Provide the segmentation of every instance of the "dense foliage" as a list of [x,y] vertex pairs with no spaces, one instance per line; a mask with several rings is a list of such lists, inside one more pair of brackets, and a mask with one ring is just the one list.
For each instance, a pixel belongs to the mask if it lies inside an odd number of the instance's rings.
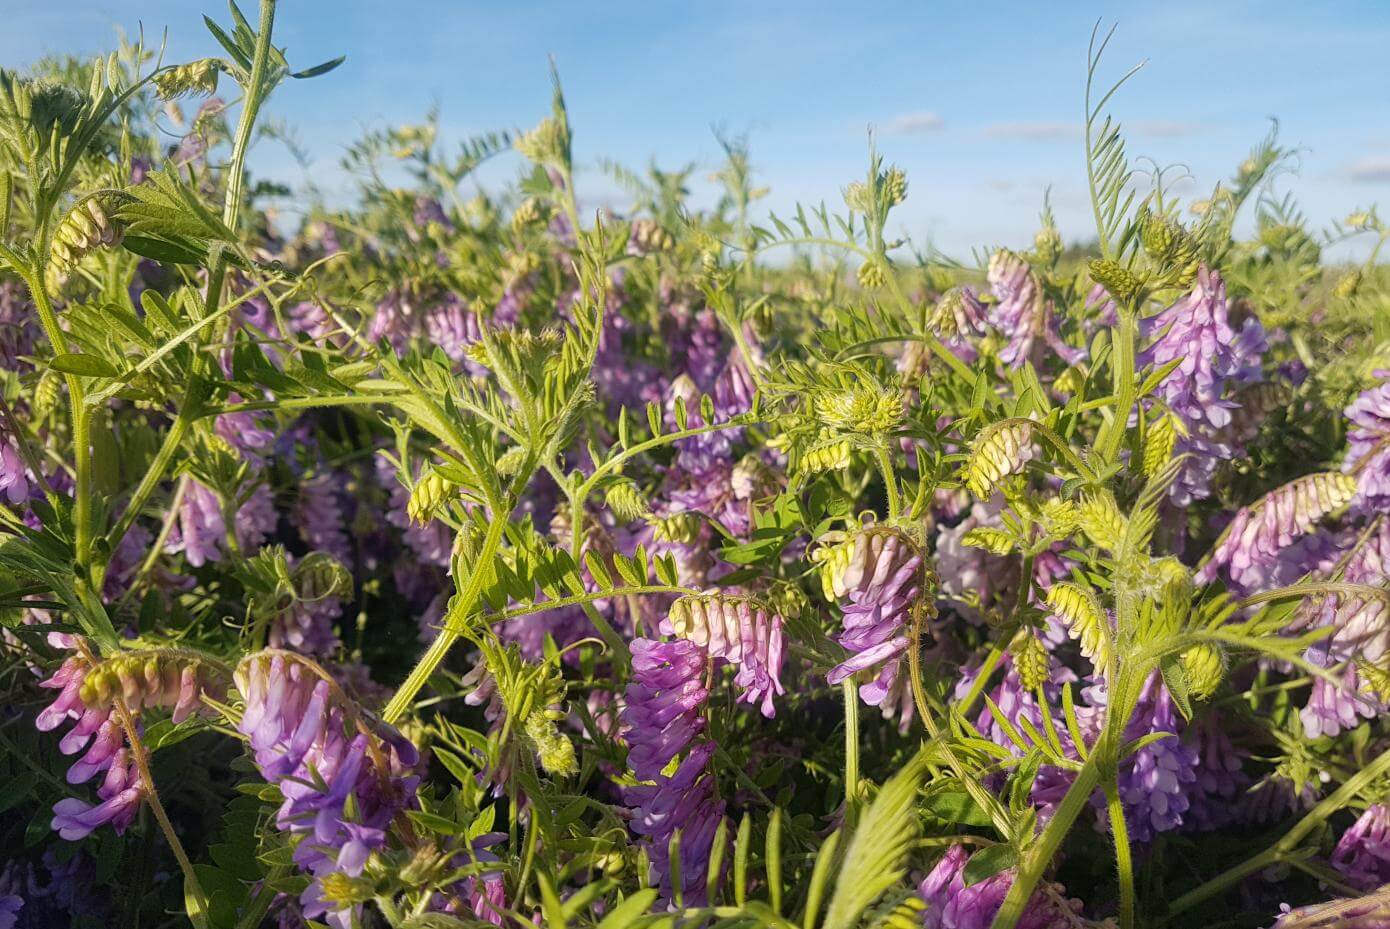
[[[272,40],[276,4],[262,0],[259,21],[208,22],[226,57],[168,66],[137,47],[95,62],[48,60],[25,74],[0,70],[0,688],[0,926],[498,926],[1047,927],[1390,925],[1390,625],[1390,331],[1390,284],[1375,258],[1390,230],[1369,210],[1318,233],[1274,187],[1294,155],[1272,135],[1203,200],[1180,203],[1163,176],[1135,172],[1101,86],[1087,86],[1086,162],[1097,227],[1069,249],[1046,208],[1031,252],[982,252],[976,268],[892,239],[892,211],[908,194],[908,179],[874,155],[838,205],[767,218],[745,144],[725,139],[719,206],[703,212],[687,203],[691,170],[607,170],[633,194],[623,213],[580,211],[564,100],[532,131],[487,135],[446,151],[432,122],[369,134],[343,160],[361,187],[350,209],[301,200],[293,234],[274,215],[290,194],[247,168],[275,86],[331,72],[337,61],[296,73]],[[465,200],[462,183],[487,159],[515,150],[524,168],[510,188]],[[1377,243],[1362,267],[1325,265],[1323,248],[1358,234]]]

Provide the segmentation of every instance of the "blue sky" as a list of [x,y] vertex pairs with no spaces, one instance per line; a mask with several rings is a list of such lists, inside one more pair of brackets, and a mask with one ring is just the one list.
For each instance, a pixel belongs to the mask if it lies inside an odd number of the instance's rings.
[[[1091,234],[1080,135],[1086,44],[1096,18],[1120,24],[1103,70],[1112,79],[1143,59],[1148,64],[1115,99],[1112,109],[1128,130],[1130,152],[1189,169],[1193,195],[1230,173],[1277,116],[1284,142],[1302,147],[1299,174],[1282,182],[1316,222],[1390,199],[1390,0],[1085,3],[990,2],[986,3],[644,2],[469,2],[453,0],[283,0],[276,36],[298,67],[346,53],[348,63],[328,77],[288,85],[272,101],[269,114],[292,125],[314,159],[313,178],[331,197],[349,189],[336,163],[346,145],[364,129],[417,119],[436,102],[448,136],[532,125],[548,107],[547,55],[555,56],[570,104],[584,199],[622,207],[621,194],[593,165],[605,155],[639,168],[651,156],[668,168],[694,159],[706,175],[719,160],[711,125],[749,136],[760,182],[773,186],[766,204],[780,212],[798,201],[838,200],[840,187],[863,174],[870,125],[886,158],[906,168],[912,187],[899,219],[902,231],[963,256],[976,244],[1027,245],[1046,188],[1068,239]],[[0,35],[0,63],[19,66],[48,51],[109,49],[117,27],[157,36],[166,26],[173,59],[213,53],[200,13],[226,18],[215,0],[1,0],[8,26]],[[253,168],[293,183],[304,176],[278,144],[268,141],[254,154]],[[510,156],[490,172],[512,174],[518,163]]]

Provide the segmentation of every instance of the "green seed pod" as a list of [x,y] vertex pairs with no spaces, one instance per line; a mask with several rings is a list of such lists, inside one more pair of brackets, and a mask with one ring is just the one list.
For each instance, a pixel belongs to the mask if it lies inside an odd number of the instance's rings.
[[824,443],[819,443],[805,452],[800,461],[800,466],[803,471],[815,473],[848,468],[851,462],[851,442],[847,439],[839,439]]
[[1108,495],[1098,493],[1084,497],[1078,509],[1078,524],[1085,535],[1094,543],[1112,552],[1117,551],[1121,545],[1128,521],[1118,508],[1113,498]]
[[1359,268],[1346,273],[1334,286],[1333,295],[1341,299],[1348,299],[1357,294],[1364,276]]
[[961,539],[962,544],[969,546],[983,549],[995,555],[1006,555],[1014,549],[1015,541],[1011,534],[998,528],[983,526],[978,526],[967,531]]
[[1175,416],[1165,413],[1150,423],[1145,436],[1142,461],[1142,471],[1146,477],[1152,477],[1166,467],[1172,455],[1178,435],[1178,428]]
[[352,877],[343,872],[335,871],[323,876],[319,881],[320,890],[324,900],[338,909],[353,905],[367,902],[375,896],[375,887],[373,881],[366,876]]
[[83,257],[99,247],[110,247],[120,243],[123,228],[109,215],[116,205],[116,195],[98,194],[80,201],[71,208],[55,229],[50,248],[50,265],[55,272],[61,274],[70,271]]
[[649,218],[640,218],[633,221],[629,240],[631,250],[640,255],[647,255],[669,251],[675,247],[675,238],[657,223]]
[[1078,640],[1082,654],[1089,659],[1096,671],[1103,671],[1109,664],[1111,650],[1108,620],[1098,600],[1092,592],[1071,582],[1057,581],[1049,588],[1046,595],[1047,605],[1066,627],[1071,637]]
[[682,512],[661,517],[654,517],[648,520],[653,530],[653,536],[656,541],[678,544],[688,544],[694,542],[699,533],[702,523],[699,514],[692,512]]
[[46,369],[40,377],[35,389],[34,410],[39,419],[45,418],[57,407],[62,387],[62,375],[51,369]]

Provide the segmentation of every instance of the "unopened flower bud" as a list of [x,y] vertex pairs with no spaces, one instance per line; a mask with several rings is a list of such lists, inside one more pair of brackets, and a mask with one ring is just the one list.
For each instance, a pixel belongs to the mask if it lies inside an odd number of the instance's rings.
[[884,286],[888,279],[888,273],[879,259],[871,259],[862,263],[857,272],[857,280],[860,286],[867,289],[872,289]]
[[154,75],[154,82],[158,96],[163,100],[170,100],[186,95],[210,96],[216,92],[221,68],[220,62],[212,58],[204,58],[158,72]]
[[1087,264],[1091,277],[1117,299],[1123,301],[1131,299],[1140,289],[1142,282],[1136,275],[1115,261],[1104,259],[1093,259]]
[[429,469],[417,482],[411,493],[407,506],[407,515],[414,522],[423,525],[431,521],[446,502],[450,495],[454,485],[436,470]]

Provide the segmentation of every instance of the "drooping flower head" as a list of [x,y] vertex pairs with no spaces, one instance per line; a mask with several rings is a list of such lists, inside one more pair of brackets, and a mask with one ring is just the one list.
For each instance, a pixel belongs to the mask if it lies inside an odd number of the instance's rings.
[[1351,426],[1347,432],[1347,450],[1343,465],[1344,472],[1355,476],[1357,483],[1357,506],[1369,512],[1383,512],[1390,504],[1390,380],[1361,393],[1344,412]]
[[267,781],[278,785],[284,798],[276,816],[276,826],[297,838],[293,861],[314,878],[301,896],[305,915],[347,929],[355,919],[353,906],[340,904],[325,892],[325,882],[337,875],[359,877],[371,853],[385,847],[393,819],[413,803],[420,758],[413,744],[390,726],[366,716],[316,667],[291,655],[276,652],[251,655],[238,668],[234,679],[246,705],[237,728],[247,736],[256,766]]
[[1309,532],[1320,520],[1345,506],[1356,492],[1356,483],[1346,475],[1335,473],[1316,473],[1296,479],[1268,494],[1254,505],[1239,510],[1209,560],[1197,574],[1199,582],[1211,582],[1219,568],[1225,567],[1237,588],[1248,591],[1256,589],[1264,579],[1268,569],[1297,538]]
[[827,598],[839,602],[843,615],[842,631],[835,639],[852,654],[827,674],[829,684],[837,684],[855,674],[873,675],[860,689],[860,695],[868,705],[879,706],[895,687],[900,662],[910,643],[907,631],[913,609],[923,594],[923,563],[916,546],[900,531],[874,527],[858,531],[846,541],[820,548],[816,556],[821,563],[822,581]]
[[84,655],[73,655],[40,686],[60,691],[58,697],[36,717],[35,726],[41,731],[50,731],[71,720],[76,722],[58,745],[65,756],[84,752],[67,771],[68,783],[81,784],[106,771],[97,793],[101,802],[93,806],[78,798],[67,798],[54,805],[53,827],[64,839],[79,839],[108,822],[120,833],[133,820],[145,793],[127,744],[116,701],[137,719],[143,710],[159,708],[169,709],[176,724],[199,712],[210,713],[202,698],[206,695],[220,698],[226,691],[226,674],[194,653],[172,650],[120,653],[94,665]]
[[709,693],[703,682],[709,654],[704,647],[690,640],[664,642],[640,638],[631,643],[633,677],[626,690],[626,705],[621,716],[629,749],[628,763],[639,779],[648,780],[655,777],[703,731],[705,722],[700,713]]
[[681,597],[671,608],[662,630],[703,646],[711,659],[728,661],[739,668],[734,683],[743,689],[739,700],[759,705],[763,716],[775,717],[774,697],[785,692],[780,677],[784,649],[781,617],[748,598],[711,594],[699,597]]

